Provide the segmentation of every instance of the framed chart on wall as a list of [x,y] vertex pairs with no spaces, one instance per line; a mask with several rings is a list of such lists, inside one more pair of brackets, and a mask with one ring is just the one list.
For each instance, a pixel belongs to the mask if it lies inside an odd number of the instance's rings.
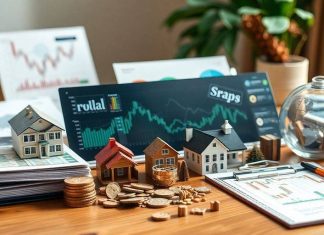
[[227,118],[244,143],[257,141],[260,135],[269,134],[279,135],[278,118],[271,91],[266,75],[261,73],[243,74],[244,75],[201,79],[191,79],[138,83],[93,86],[83,87],[63,88],[59,89],[60,98],[70,147],[86,160],[92,160],[96,153],[107,144],[108,138],[113,136],[120,142],[134,151],[135,155],[142,155],[145,147],[156,137],[162,138],[177,150],[181,150],[184,140],[186,127],[194,127],[202,130],[219,129]]

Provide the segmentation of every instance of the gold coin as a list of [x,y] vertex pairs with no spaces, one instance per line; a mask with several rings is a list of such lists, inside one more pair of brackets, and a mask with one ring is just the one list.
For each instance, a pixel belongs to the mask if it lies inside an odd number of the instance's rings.
[[154,186],[149,184],[139,183],[131,183],[131,187],[137,189],[146,190],[150,190],[154,189]]
[[107,201],[103,202],[103,207],[106,208],[114,208],[118,207],[119,203],[118,201]]
[[135,198],[121,199],[120,202],[122,204],[134,204],[139,203],[144,201],[144,198],[142,197],[133,197]]
[[83,198],[92,196],[96,196],[96,192],[94,191],[86,193],[80,192],[82,193],[78,192],[73,193],[65,191],[64,190],[64,195],[68,197],[75,198]]
[[171,217],[171,215],[169,213],[165,212],[159,212],[152,214],[151,217],[153,221],[165,221],[170,219]]
[[65,202],[66,205],[70,207],[85,207],[93,205],[96,203],[96,200],[92,200],[94,201],[90,201],[83,203],[74,203],[66,201]]
[[148,207],[155,208],[161,208],[166,207],[170,204],[170,200],[163,198],[152,198],[148,200],[146,204],[147,204]]
[[115,199],[120,192],[121,192],[121,188],[120,187],[117,183],[113,182],[111,183],[109,183],[106,187],[106,196],[111,199]]
[[173,197],[175,193],[172,191],[168,189],[157,189],[159,190],[155,190],[154,195],[158,197],[168,198],[172,198]]
[[64,181],[65,184],[71,186],[86,186],[92,184],[93,184],[93,178],[91,177],[69,177],[71,178],[66,178]]

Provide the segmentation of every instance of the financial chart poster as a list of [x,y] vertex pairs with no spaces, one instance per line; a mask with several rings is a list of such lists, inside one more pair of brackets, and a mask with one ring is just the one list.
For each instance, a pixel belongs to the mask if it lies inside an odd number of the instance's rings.
[[265,74],[248,74],[245,75],[203,79],[190,79],[141,83],[136,83],[69,88],[63,88],[59,90],[66,128],[70,147],[81,156],[89,160],[94,157],[97,152],[107,144],[109,137],[116,137],[118,141],[130,148],[137,155],[143,154],[143,149],[148,146],[154,138],[159,137],[166,141],[177,150],[181,150],[184,142],[186,126],[204,130],[219,129],[225,120],[229,121],[244,142],[250,142],[257,141],[260,135],[271,134],[279,135],[278,118],[271,91],[267,78]]
[[21,98],[33,98],[45,95],[51,96],[54,100],[58,100],[58,95],[57,88],[63,86],[98,85],[98,80],[87,39],[85,31],[83,27],[72,27],[70,28],[59,28],[16,32],[0,33],[0,75],[2,87],[6,100]]

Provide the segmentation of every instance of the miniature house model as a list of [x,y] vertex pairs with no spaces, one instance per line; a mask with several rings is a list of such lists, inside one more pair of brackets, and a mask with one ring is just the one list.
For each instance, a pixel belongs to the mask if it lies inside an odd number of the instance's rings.
[[241,140],[230,124],[226,119],[224,123],[219,130],[201,131],[196,129],[190,128],[186,128],[186,140],[184,146],[184,158],[187,164],[189,169],[201,175],[212,173],[226,172],[229,164],[233,166],[239,162],[238,155],[241,151],[246,150],[246,147]]
[[122,183],[134,182],[137,181],[138,173],[134,166],[138,164],[136,164],[133,159],[132,159],[134,155],[132,151],[127,148],[116,141],[115,138],[110,138],[108,143],[95,157],[96,161],[97,175],[99,180],[103,185],[107,185],[109,182],[116,181]]
[[152,167],[155,165],[177,165],[178,161],[178,152],[168,144],[164,141],[158,137],[153,140],[153,141],[149,146],[144,149],[145,159],[145,163],[146,173],[148,176],[152,176]]
[[40,157],[47,157],[64,154],[63,148],[62,127],[49,117],[41,112],[33,108],[29,105],[9,121],[11,128],[13,146],[18,155],[23,159],[27,158]]

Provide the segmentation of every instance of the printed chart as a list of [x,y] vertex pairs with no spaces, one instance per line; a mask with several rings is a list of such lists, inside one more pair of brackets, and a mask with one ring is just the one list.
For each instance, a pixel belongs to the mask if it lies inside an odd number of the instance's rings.
[[[244,84],[244,80],[266,80],[266,76],[262,74],[214,79],[189,79],[143,83],[132,83],[126,84],[60,89],[60,95],[70,147],[81,156],[91,160],[100,149],[107,144],[109,137],[114,137],[120,142],[133,150],[136,155],[143,155],[143,150],[154,138],[159,137],[166,141],[177,150],[182,150],[183,143],[185,138],[185,128],[190,127],[205,130],[219,129],[225,120],[229,121],[244,142],[250,142],[257,141],[259,135],[272,133],[279,137],[278,120],[273,100],[261,100],[254,103],[250,103]],[[262,116],[262,126],[257,126],[254,112],[264,108],[270,111]],[[271,97],[271,91],[265,90]]]
[[54,100],[58,100],[57,87],[76,86],[94,84],[98,84],[98,80],[93,62],[86,35],[83,27],[74,27],[72,28],[51,29],[5,33],[0,33],[0,51],[1,55],[0,62],[0,73],[2,86],[6,100],[21,98],[33,98],[45,95],[50,95]]
[[210,57],[194,58],[177,59],[171,60],[149,61],[139,62],[117,63],[113,63],[114,70],[118,83],[146,82],[153,81],[163,81],[181,79],[195,78],[199,78],[218,77],[226,75],[230,75],[230,69],[229,65],[225,56],[214,56]]

